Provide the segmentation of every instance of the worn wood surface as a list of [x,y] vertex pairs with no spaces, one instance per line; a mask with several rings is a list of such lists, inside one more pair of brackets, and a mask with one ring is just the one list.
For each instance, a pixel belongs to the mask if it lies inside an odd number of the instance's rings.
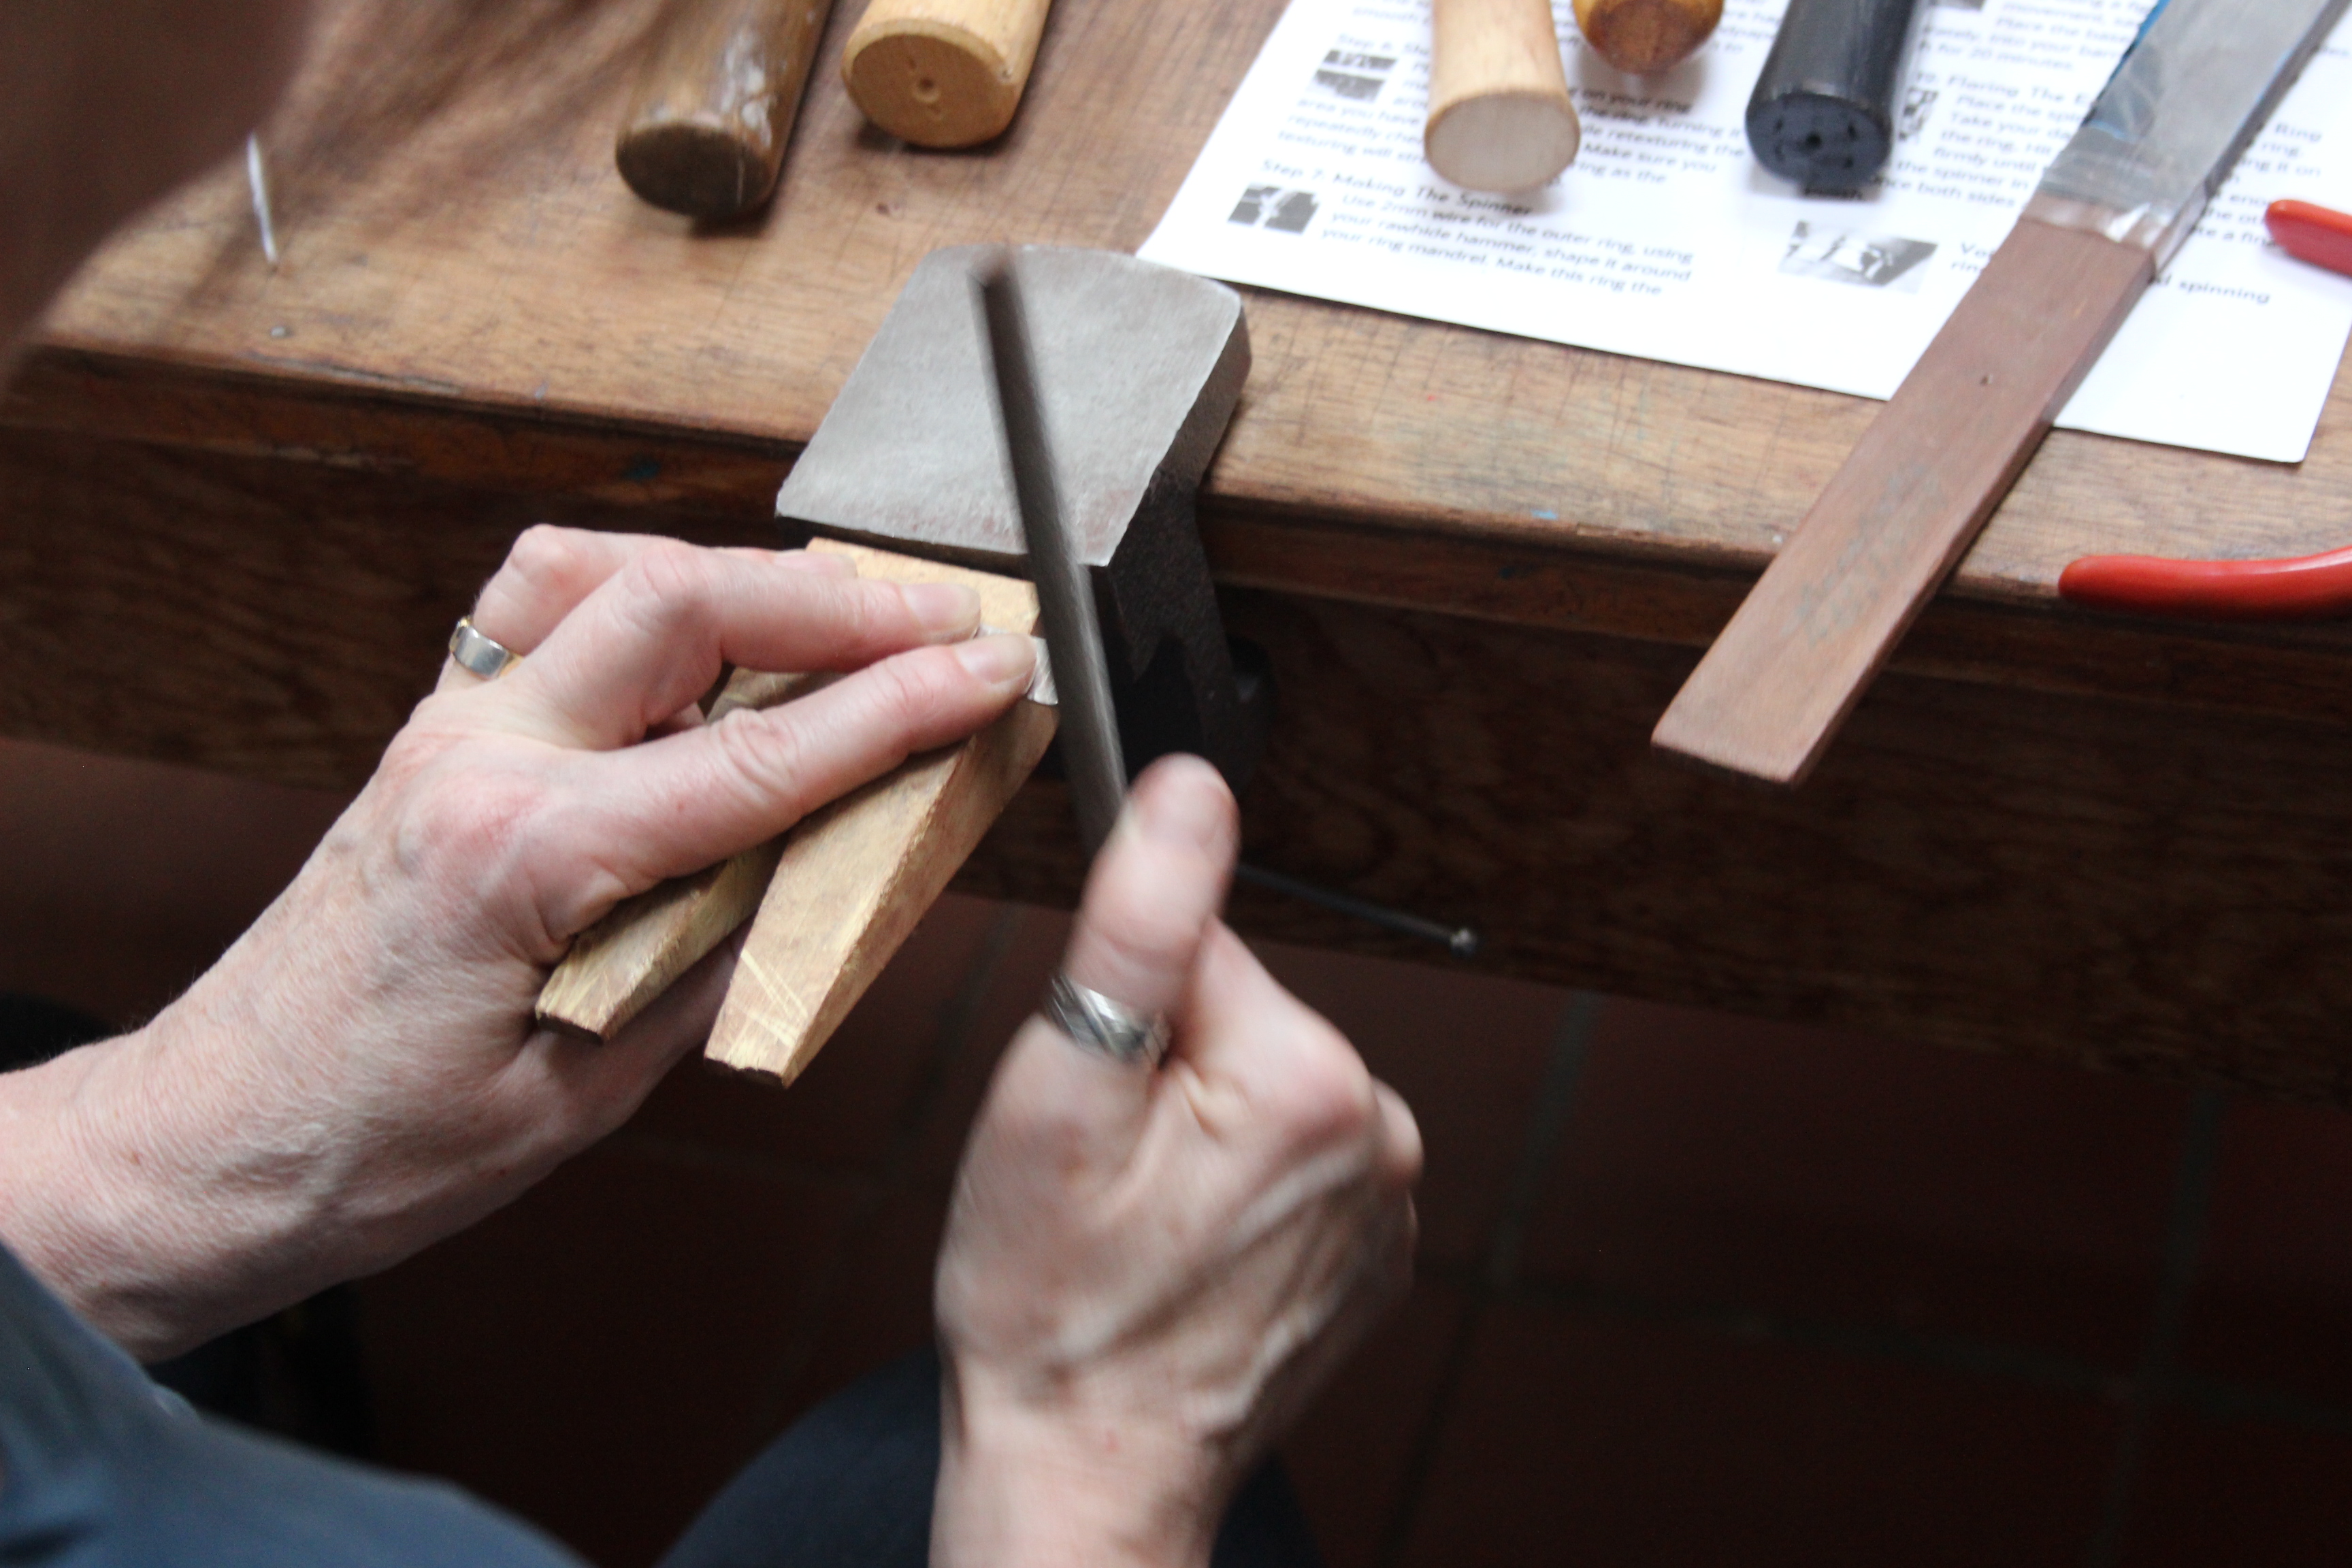
[[1654,743],[1668,752],[1775,784],[1801,783],[1916,616],[1984,524],[2152,277],[2153,259],[2144,248],[2028,218],[2020,221],[1725,628],[1654,729]]
[[[293,104],[268,133],[286,263],[264,267],[235,169],[167,204],[107,251],[56,313],[51,339],[0,416],[18,423],[376,468],[562,501],[762,510],[780,466],[807,437],[918,258],[938,245],[1009,238],[1130,248],[1148,234],[1279,10],[1277,0],[1129,0],[1057,12],[1045,30],[1024,110],[1005,137],[976,154],[926,154],[871,135],[836,81],[849,6],[835,18],[793,140],[785,197],[751,223],[704,232],[631,199],[612,171],[610,134],[656,10],[654,0],[427,0],[381,7],[342,0]],[[1679,642],[1707,637],[1850,451],[1879,405],[1858,399],[1252,292],[1253,379],[1204,492],[1213,563],[1224,579]],[[2056,605],[2056,573],[2084,552],[2289,556],[2342,545],[2352,506],[2352,390],[2340,378],[2307,462],[2287,468],[2059,431],[2046,441],[1939,601],[2038,612],[1950,619],[1937,667],[1972,680],[2035,684],[2053,667],[2089,689],[2271,708],[2340,708],[2352,637],[2341,628],[2164,632]],[[2135,650],[2152,637],[2176,651],[2153,673]]]
[[614,165],[637,195],[667,210],[705,219],[734,218],[766,203],[776,185],[792,127],[832,0],[672,0],[646,58],[616,137]]
[[[1271,746],[1243,802],[1249,855],[1272,867],[1486,931],[1479,968],[1635,994],[1871,1027],[2096,1065],[2221,1077],[2265,1090],[2352,1105],[2351,995],[2352,711],[2328,719],[2181,709],[2158,675],[2146,700],[2056,680],[2023,689],[1890,671],[1806,790],[1780,795],[1666,764],[1646,748],[1647,731],[1697,650],[1602,632],[1613,590],[1504,553],[1485,560],[1496,593],[1538,585],[1582,632],[1231,587],[1221,594],[1227,626],[1269,651],[1279,705]],[[448,626],[529,521],[660,528],[716,543],[753,537],[758,521],[512,497],[360,471],[0,431],[0,731],[331,787],[356,788],[436,671]],[[971,890],[1067,904],[1084,868],[1061,786],[1038,778],[1016,798],[960,879]],[[1231,911],[1244,932],[1442,963],[1433,951],[1244,887]],[[2166,666],[2183,687],[2221,677],[2160,640],[2111,650],[2118,667]],[[1969,637],[1944,626],[1966,608],[1939,601],[1909,644],[1956,659]],[[1729,574],[1717,584],[1727,611],[1743,584]]]
[[[751,917],[764,896],[783,847],[783,835],[688,876],[671,879],[624,900],[580,934],[543,985],[534,1011],[539,1022],[569,1034],[606,1042]],[[761,710],[793,700],[828,678],[823,675],[738,669],[711,705],[706,720],[715,723],[738,710]]]
[[[924,754],[811,815],[791,831],[745,938],[729,990],[704,1050],[709,1058],[789,1084],[807,1066],[938,897],[1034,770],[1056,730],[1055,710],[1024,700],[983,731],[954,745]],[[1026,582],[821,539],[809,548],[850,558],[862,575],[902,582],[956,582],[978,591],[983,625],[996,631],[1034,634],[1039,616],[1036,593]]]
[[[2342,545],[2352,508],[2352,385],[2340,378],[2306,463],[2281,467],[2059,432],[2046,440],[1806,793],[1775,801],[1659,764],[1643,741],[1679,680],[1869,424],[1874,403],[1252,292],[1253,378],[1202,494],[1203,535],[1233,626],[1276,650],[1276,748],[1244,804],[1253,853],[1278,867],[1495,931],[1494,966],[1575,984],[2183,1072],[2342,1100],[2344,761],[2352,716],[2347,628],[2167,626],[2059,605],[2058,570],[2089,552],[2287,557]],[[630,197],[611,168],[611,138],[656,0],[341,0],[296,100],[267,133],[288,257],[265,268],[234,170],[159,208],[97,260],[54,316],[51,337],[1,406],[0,730],[313,784],[355,786],[433,676],[448,627],[522,526],[542,520],[763,542],[775,487],[919,256],[938,245],[1009,238],[1130,248],[1148,233],[1276,15],[1279,0],[1138,0],[1058,9],[1011,131],[978,153],[929,155],[873,135],[838,86],[839,12],[793,135],[782,199],[744,224],[701,229]],[[1076,885],[1065,804],[1042,782],[1024,791],[966,872],[970,886],[1066,900]],[[1384,939],[1249,890],[1234,906],[1244,930],[1388,951]]]

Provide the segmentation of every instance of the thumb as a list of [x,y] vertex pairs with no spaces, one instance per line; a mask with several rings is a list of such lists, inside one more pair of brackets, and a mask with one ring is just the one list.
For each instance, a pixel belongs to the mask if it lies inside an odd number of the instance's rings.
[[1146,1015],[1160,1014],[1174,1006],[1188,990],[1204,937],[1221,908],[1236,854],[1237,825],[1234,798],[1216,769],[1195,756],[1174,755],[1158,761],[1135,782],[1124,810],[1092,868],[1064,963],[1068,978]]

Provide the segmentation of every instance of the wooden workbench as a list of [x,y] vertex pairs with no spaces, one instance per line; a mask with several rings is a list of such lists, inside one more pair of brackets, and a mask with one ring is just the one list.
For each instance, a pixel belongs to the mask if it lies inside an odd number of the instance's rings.
[[[1696,656],[1877,406],[1840,396],[1251,291],[1255,372],[1204,497],[1203,526],[1231,629],[1271,653],[1282,704],[1274,743],[1245,799],[1249,853],[1265,864],[1486,931],[1485,965],[1561,981],[2083,1060],[2211,1074],[2305,1097],[2352,1101],[2352,637],[2335,628],[2211,630],[2089,616],[2054,602],[2057,570],[2090,551],[2298,554],[2352,538],[2352,403],[2340,381],[2309,460],[2293,468],[2070,434],[2053,436],[1810,785],[1782,796],[1681,771],[1649,755],[1646,732]],[[415,0],[335,6],[297,92],[268,135],[283,265],[263,265],[240,170],[225,169],[121,236],[65,299],[0,416],[0,730],[327,786],[355,785],[432,675],[441,637],[519,526],[538,518],[761,540],[778,481],[919,258],[935,247],[998,238],[1132,249],[1158,218],[1277,14],[1278,0],[1062,0],[1014,129],[976,154],[917,153],[863,129],[835,73],[856,0],[835,16],[773,210],[750,225],[702,231],[633,200],[610,169],[614,124],[656,0]],[[1070,899],[1078,870],[1062,800],[1035,784],[981,854],[964,885],[1034,899]],[[1422,956],[1413,945],[1248,891],[1234,918],[1255,931]]]

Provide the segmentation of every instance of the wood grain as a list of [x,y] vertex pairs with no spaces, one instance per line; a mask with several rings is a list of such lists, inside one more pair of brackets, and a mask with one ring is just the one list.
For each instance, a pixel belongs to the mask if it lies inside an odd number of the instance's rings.
[[1433,0],[1429,102],[1423,145],[1429,163],[1448,179],[1473,191],[1517,192],[1544,185],[1572,163],[1580,143],[1580,122],[1567,89],[1563,63],[1549,0]]
[[1693,55],[1711,36],[1722,18],[1722,0],[1575,0],[1574,16],[1585,39],[1612,67],[1633,75],[1663,73]]
[[[1667,762],[1645,746],[1651,717],[1693,667],[1689,649],[1238,590],[1223,596],[1227,627],[1268,650],[1284,717],[1242,803],[1245,854],[1279,870],[1482,931],[1488,943],[1473,967],[1621,994],[1873,1030],[2083,1066],[2226,1081],[2294,1099],[2352,1106],[2352,1063],[2341,1023],[2352,1007],[2351,796],[2337,785],[2352,727],[2216,713],[2191,725],[2168,722],[2161,707],[1889,674],[1803,792],[1769,791]],[[1039,780],[1009,812],[958,886],[992,895],[1067,905],[1084,872],[1053,784]],[[1444,964],[1433,949],[1244,886],[1227,913],[1244,933]]]
[[[607,1042],[695,964],[732,934],[759,907],[783,848],[783,835],[690,876],[673,879],[624,900],[580,935],[542,987],[534,1013],[538,1023],[572,1036]],[[733,711],[770,708],[801,696],[829,679],[829,676],[737,670],[710,707],[706,721],[716,723]]]
[[[810,816],[789,833],[751,924],[706,1049],[709,1058],[788,1084],[805,1068],[947,884],[1036,765],[1057,728],[1055,710],[1024,700],[992,725],[961,742],[919,757]],[[955,582],[976,589],[984,624],[993,630],[1034,633],[1038,617],[1035,592],[1024,582],[821,539],[809,548],[850,558],[863,575],[901,582]]]
[[[267,130],[288,256],[274,274],[260,260],[239,172],[232,167],[159,207],[98,258],[52,317],[50,340],[0,416],[24,425],[374,469],[562,504],[730,509],[754,528],[782,467],[813,429],[917,259],[933,247],[1005,237],[1130,249],[1150,232],[1281,8],[1277,0],[1150,0],[1068,9],[1045,35],[1023,115],[982,153],[945,159],[872,136],[839,94],[810,93],[787,160],[793,197],[724,231],[701,233],[631,198],[612,172],[610,136],[658,15],[658,0],[420,0],[394,8],[327,0],[318,49],[285,113]],[[1269,545],[1253,559],[1341,571],[1313,547],[1340,533],[1399,572],[1355,589],[1384,602],[1452,610],[1457,593],[1540,622],[1570,578],[1654,625],[1610,628],[1682,638],[1690,621],[1727,614],[1725,584],[1759,574],[1879,409],[1865,400],[1253,292],[1253,381],[1202,492],[1203,518],[1243,522]],[[2012,616],[1961,614],[1946,659],[1992,683],[2035,681],[2052,647],[2145,695],[2152,679],[2099,648],[2126,633],[2115,620],[2057,606],[2056,574],[2083,553],[2293,556],[2340,546],[2352,505],[2352,382],[2340,376],[2305,464],[2265,464],[2061,431],[2050,437],[1953,577],[1941,604],[2054,610],[2021,642]],[[2300,628],[2217,636],[2188,658],[2216,692],[2243,658],[2242,700],[2275,705],[2270,655],[2327,657]],[[838,27],[817,68],[837,69]]]
[[614,157],[616,168],[638,196],[667,210],[703,219],[735,218],[766,203],[775,188],[793,121],[832,0],[672,0],[620,125]]
[[1003,133],[1016,111],[1034,61],[1051,0],[871,0],[844,48],[842,78],[853,100],[868,119],[887,132],[923,147],[951,149],[977,145]]
[[[1480,969],[1759,1014],[1850,1025],[2059,1060],[2221,1079],[2272,1092],[2352,1106],[2341,1020],[2352,1007],[2345,886],[2352,884],[2352,797],[2338,786],[2352,722],[2335,646],[2212,643],[2164,627],[1944,597],[1933,605],[1806,791],[1760,792],[1668,764],[1648,752],[1647,731],[1745,584],[1655,561],[1639,576],[1500,541],[1427,555],[1428,541],[1333,522],[1310,531],[1229,512],[1209,534],[1231,577],[1318,583],[1316,596],[1226,586],[1219,596],[1227,628],[1269,652],[1280,702],[1270,750],[1243,804],[1249,853],[1278,868],[1489,931]],[[0,731],[315,785],[355,789],[433,678],[449,624],[530,521],[662,530],[716,542],[759,542],[762,521],[469,489],[377,472],[0,430]],[[1039,777],[1024,789],[958,879],[969,890],[1068,905],[1086,868],[1058,782]],[[1424,948],[1244,888],[1230,910],[1243,932],[1422,960]],[[1368,601],[1391,592],[1460,595],[1474,614],[1440,616]],[[1992,639],[2043,679],[2024,687],[1971,663]]]
[[1771,784],[1794,786],[1809,773],[1901,637],[1980,530],[2152,277],[2153,261],[2144,248],[2021,218],[1667,710],[1652,736],[1660,750]]

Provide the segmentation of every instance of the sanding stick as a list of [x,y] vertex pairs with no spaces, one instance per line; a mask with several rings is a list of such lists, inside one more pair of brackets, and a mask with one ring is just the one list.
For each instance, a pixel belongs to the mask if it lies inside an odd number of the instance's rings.
[[2075,134],[2054,160],[2009,236],[1674,700],[1652,735],[1655,747],[1717,769],[1787,786],[1803,781],[1916,617],[1982,529],[2132,305],[2190,234],[2242,151],[2345,10],[2348,0],[2166,0],[2149,17]]
[[833,0],[677,0],[664,16],[623,120],[614,154],[619,173],[634,192],[654,205],[701,219],[726,219],[751,212],[768,201],[777,184],[789,135]]
[[991,140],[1009,126],[1027,83],[1046,18],[1049,0],[872,0],[845,47],[842,75],[853,100],[876,126],[911,143],[934,148],[961,148]]
[[1552,11],[1548,0],[1434,0],[1429,111],[1424,132],[1425,155],[1440,174],[1467,189],[1507,194],[1546,184],[1572,163],[1580,144],[1580,121],[1570,97]]

